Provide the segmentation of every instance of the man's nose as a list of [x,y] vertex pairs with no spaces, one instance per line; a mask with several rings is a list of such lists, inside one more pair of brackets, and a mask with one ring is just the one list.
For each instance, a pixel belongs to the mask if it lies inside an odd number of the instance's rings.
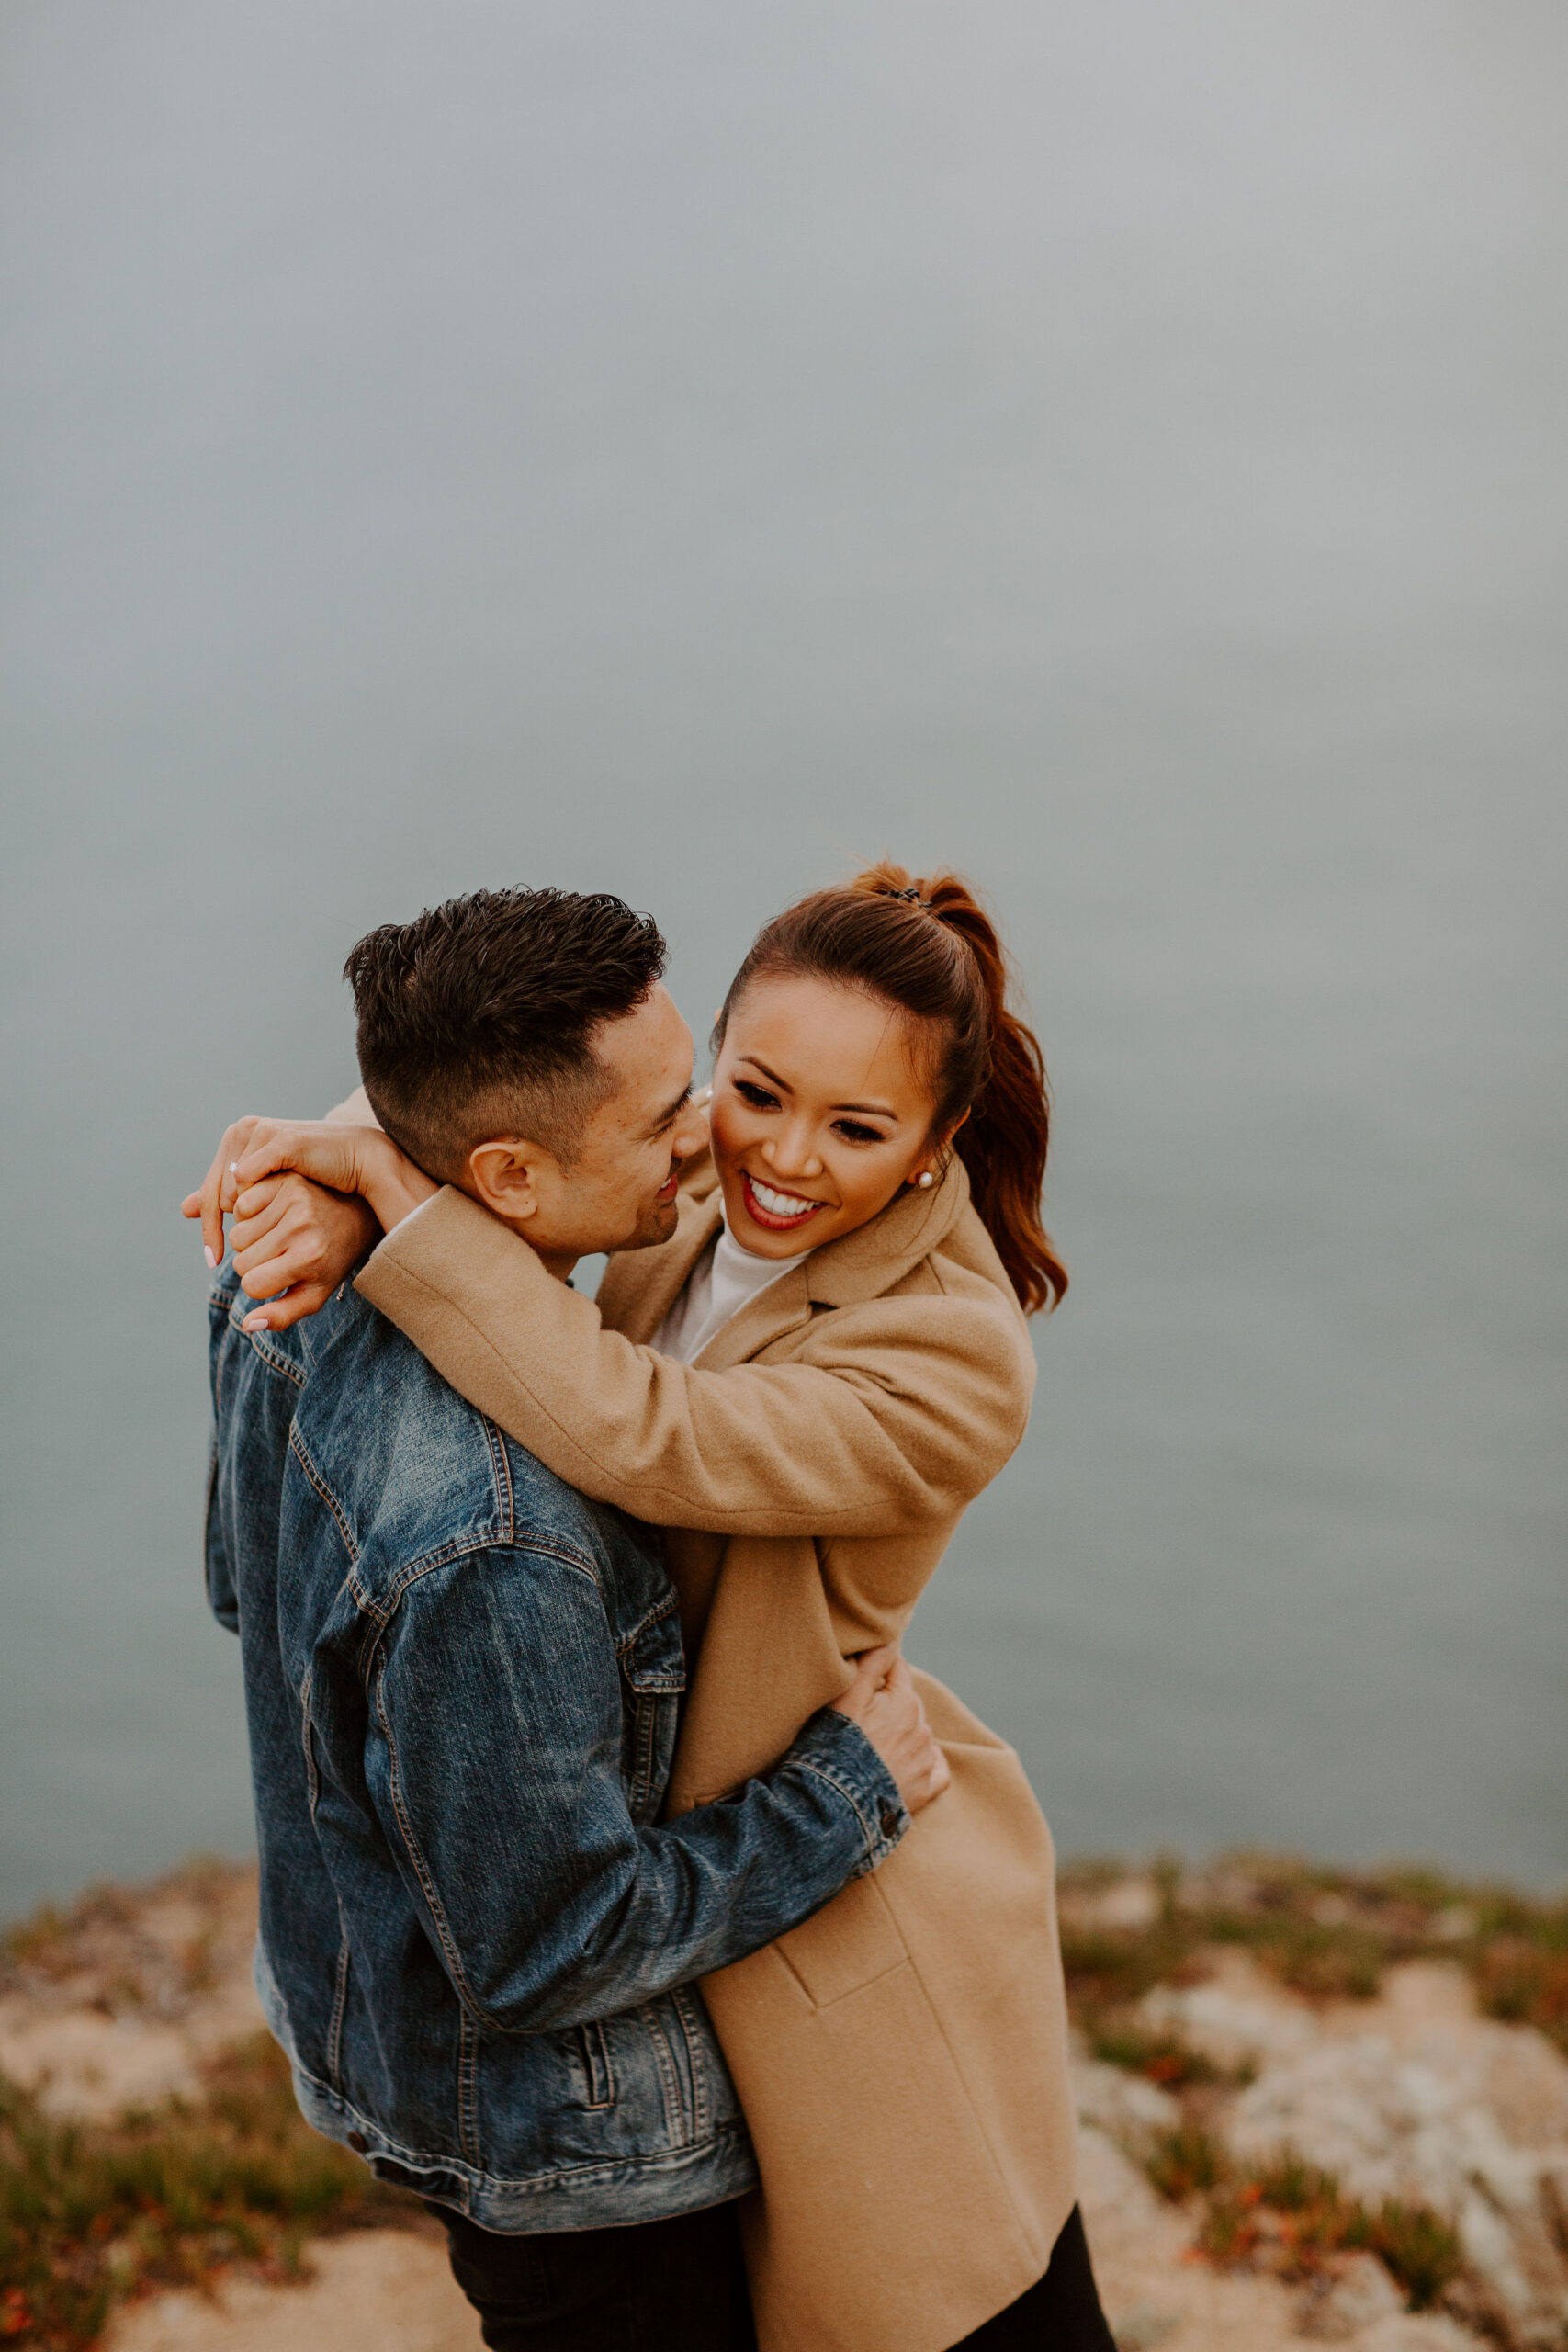
[[821,1175],[824,1166],[814,1148],[814,1133],[808,1125],[792,1123],[784,1126],[781,1133],[762,1143],[762,1156],[780,1175],[814,1180]]

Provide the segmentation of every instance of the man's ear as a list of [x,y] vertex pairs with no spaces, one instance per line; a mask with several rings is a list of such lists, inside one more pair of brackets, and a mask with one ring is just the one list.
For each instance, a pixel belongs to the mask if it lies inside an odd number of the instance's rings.
[[511,1221],[524,1221],[535,1216],[541,1203],[536,1175],[541,1162],[549,1157],[542,1148],[523,1138],[501,1138],[479,1143],[468,1155],[466,1169],[473,1196],[497,1215]]

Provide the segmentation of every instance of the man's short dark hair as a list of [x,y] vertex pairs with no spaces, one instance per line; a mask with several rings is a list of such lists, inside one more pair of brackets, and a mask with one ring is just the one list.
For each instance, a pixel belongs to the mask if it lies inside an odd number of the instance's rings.
[[501,1135],[527,1137],[570,1165],[586,1120],[608,1089],[608,1076],[593,1049],[594,1032],[643,1002],[665,968],[666,944],[653,920],[611,895],[515,888],[452,899],[405,923],[381,925],[356,943],[344,967],[357,1007],[357,1055],[367,1094],[386,1132],[434,1177],[456,1177],[475,1144]]

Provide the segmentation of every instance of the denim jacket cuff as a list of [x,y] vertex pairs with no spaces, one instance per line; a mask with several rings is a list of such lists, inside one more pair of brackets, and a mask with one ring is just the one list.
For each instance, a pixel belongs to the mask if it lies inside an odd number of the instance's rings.
[[859,1824],[864,1851],[850,1875],[858,1878],[874,1870],[892,1852],[912,1823],[895,1781],[880,1756],[856,1724],[836,1708],[823,1708],[807,1722],[785,1759],[824,1779],[852,1808]]

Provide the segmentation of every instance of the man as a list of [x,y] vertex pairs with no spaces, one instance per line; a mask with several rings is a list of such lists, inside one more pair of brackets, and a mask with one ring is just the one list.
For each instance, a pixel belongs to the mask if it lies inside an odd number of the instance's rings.
[[[232,1261],[212,1290],[211,1378],[218,1436],[207,1533],[209,1599],[242,1641],[262,1873],[257,1983],[309,2120],[431,2201],[448,2227],[455,2269],[496,2347],[733,2352],[751,2340],[733,2204],[756,2180],[743,2116],[694,1980],[770,1943],[884,1859],[946,1775],[905,1668],[886,1651],[869,1657],[844,1699],[811,1718],[777,1767],[716,1803],[659,1825],[684,1672],[675,1597],[649,1532],[574,1493],[448,1388],[411,1345],[346,1285],[310,1322],[257,1330]],[[620,900],[542,891],[482,893],[371,934],[350,956],[362,1073],[378,1118],[432,1177],[460,1184],[514,1226],[563,1280],[580,1254],[661,1241],[672,1227],[679,1158],[701,1135],[690,1113],[691,1038],[662,986],[663,941]]]

